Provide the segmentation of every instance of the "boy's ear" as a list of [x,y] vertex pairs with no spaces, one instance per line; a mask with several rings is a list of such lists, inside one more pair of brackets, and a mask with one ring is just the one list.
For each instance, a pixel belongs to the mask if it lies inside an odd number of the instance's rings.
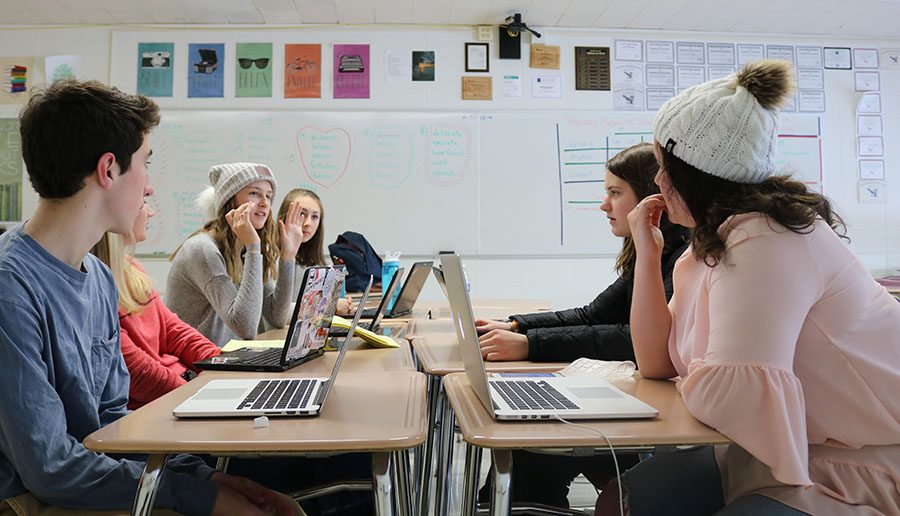
[[111,187],[117,174],[116,167],[116,163],[115,154],[108,152],[100,156],[98,160],[97,165],[93,174],[96,178],[101,188],[106,189]]

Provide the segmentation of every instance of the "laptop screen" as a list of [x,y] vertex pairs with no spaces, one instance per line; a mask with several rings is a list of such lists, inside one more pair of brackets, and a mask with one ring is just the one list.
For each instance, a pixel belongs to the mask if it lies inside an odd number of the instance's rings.
[[456,331],[461,355],[468,381],[478,397],[489,412],[493,413],[493,406],[491,401],[487,375],[485,370],[478,336],[476,330],[474,313],[466,286],[461,261],[457,254],[441,254],[440,258],[443,283],[450,303],[453,325]]
[[360,300],[354,317],[348,329],[348,333],[344,338],[339,348],[339,352],[328,381],[325,384],[318,397],[320,398],[319,403],[320,407],[323,406],[329,391],[333,385],[339,369],[348,349],[349,344],[360,319],[374,279],[371,275],[368,283]]
[[397,300],[391,311],[392,314],[403,314],[411,312],[420,293],[428,277],[429,271],[434,263],[430,261],[424,262],[415,262],[402,287]]
[[367,328],[371,331],[376,331],[385,313],[387,304],[389,303],[395,292],[405,271],[405,269],[401,267],[396,270],[387,289],[383,293],[382,298],[371,322]]
[[288,332],[287,343],[283,353],[282,363],[302,358],[311,352],[324,347],[335,311],[344,279],[344,273],[331,267],[311,267],[305,271],[303,283],[300,290]]

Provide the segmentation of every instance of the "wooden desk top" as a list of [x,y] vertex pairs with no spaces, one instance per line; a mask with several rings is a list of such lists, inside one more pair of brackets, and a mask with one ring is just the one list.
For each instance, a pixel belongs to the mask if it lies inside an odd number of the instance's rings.
[[[363,339],[355,337],[351,339],[347,355],[341,366],[341,373],[357,373],[403,371],[416,371],[416,366],[412,357],[410,345],[406,338],[395,338],[401,348],[376,348],[367,343]],[[337,357],[337,352],[326,352],[324,356],[298,366],[290,371],[299,370],[314,375],[325,376],[329,375]],[[262,333],[257,336],[257,340],[282,340],[286,337],[287,329],[283,328]],[[405,322],[396,323],[392,321],[383,323],[381,327],[407,327]]]
[[321,415],[313,417],[270,417],[268,428],[253,428],[253,418],[176,419],[172,414],[173,409],[211,379],[230,378],[296,377],[313,376],[296,368],[286,373],[229,373],[205,374],[115,422],[89,435],[83,443],[87,448],[97,452],[118,453],[168,453],[187,452],[223,455],[248,454],[284,454],[310,452],[381,451],[408,449],[426,441],[427,413],[424,374],[413,372],[346,374],[343,370],[338,376]]
[[[687,410],[673,382],[662,380],[648,380],[637,377],[611,382],[624,391],[635,396],[659,410],[659,416],[652,419],[594,420],[577,420],[576,423],[598,429],[606,435],[614,447],[647,448],[662,445],[693,445],[726,444],[730,442],[725,436],[696,420]],[[607,446],[606,442],[598,433],[556,421],[495,421],[480,402],[465,375],[460,373],[444,376],[443,384],[464,438],[468,442],[480,447],[504,449],[525,448],[551,448],[568,449],[580,447],[603,448]]]
[[[437,319],[435,320],[416,320],[411,322],[407,338],[411,341],[423,371],[431,375],[442,376],[451,373],[464,372],[464,367],[456,334],[450,319]],[[485,366],[488,371],[529,372],[556,371],[567,366],[568,362],[548,362],[508,361],[506,362],[485,362]]]

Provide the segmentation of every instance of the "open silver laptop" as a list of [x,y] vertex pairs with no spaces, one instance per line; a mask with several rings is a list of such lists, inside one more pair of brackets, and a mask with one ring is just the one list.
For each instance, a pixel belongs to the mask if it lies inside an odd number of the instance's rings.
[[657,410],[634,397],[625,393],[602,378],[553,376],[549,377],[488,377],[484,367],[471,302],[465,285],[460,258],[455,254],[440,254],[442,275],[451,307],[452,319],[457,335],[468,381],[482,403],[495,419],[504,420],[537,419],[552,419],[558,416],[567,419],[594,419],[649,418],[658,416]]
[[372,284],[371,276],[350,327],[350,331],[339,346],[339,352],[329,378],[226,379],[210,381],[197,392],[174,409],[173,415],[180,418],[213,417],[301,416],[315,416],[321,412],[348,348],[348,343],[358,323]]

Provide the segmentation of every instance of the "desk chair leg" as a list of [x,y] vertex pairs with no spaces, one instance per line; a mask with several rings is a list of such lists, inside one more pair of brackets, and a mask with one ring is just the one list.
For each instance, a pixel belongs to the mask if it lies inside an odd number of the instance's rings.
[[475,514],[477,506],[478,483],[482,453],[482,448],[466,443],[465,474],[461,505],[461,514],[464,516],[471,516]]
[[400,450],[391,452],[392,463],[396,488],[397,510],[397,514],[401,516],[410,516],[412,513],[411,489],[409,471],[410,471],[409,454],[408,450]]
[[449,490],[451,483],[455,418],[448,399],[442,394],[441,401],[441,432],[439,445],[438,468],[436,481],[435,512],[436,516],[446,516],[449,511],[450,494]]
[[219,472],[226,473],[230,462],[230,457],[218,457],[217,460],[215,469]]
[[152,513],[155,503],[158,485],[164,470],[167,454],[152,454],[147,457],[146,463],[138,485],[134,504],[131,512],[132,516],[148,516]]
[[431,483],[433,476],[433,450],[435,443],[435,430],[441,390],[441,377],[436,375],[429,376],[428,391],[428,421],[426,441],[420,463],[417,459],[418,495],[418,515],[428,516]]
[[491,500],[491,514],[495,516],[505,516],[510,514],[511,507],[510,503],[511,471],[513,466],[512,461],[512,454],[510,450],[492,450],[492,454],[493,464],[492,468],[493,482],[493,490]]
[[391,477],[391,452],[374,452],[372,455],[372,469],[376,514],[379,516],[393,516],[393,487]]

